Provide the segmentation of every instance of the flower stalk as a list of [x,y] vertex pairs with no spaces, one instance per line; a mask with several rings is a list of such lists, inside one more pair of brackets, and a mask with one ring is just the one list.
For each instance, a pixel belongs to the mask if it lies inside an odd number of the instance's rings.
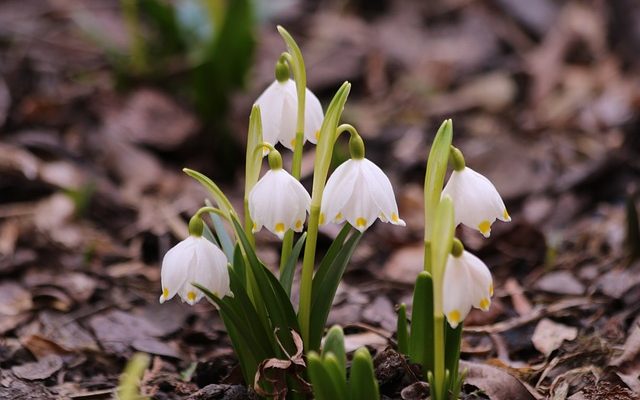
[[310,334],[309,330],[310,324],[312,285],[320,212],[324,187],[326,182],[337,131],[338,124],[351,87],[351,83],[345,82],[336,93],[329,106],[324,120],[321,127],[316,152],[309,219],[303,261],[301,278],[298,317],[301,330],[301,335],[306,346],[308,345]]
[[[292,165],[291,172],[292,176],[299,180],[301,173],[301,166],[303,151],[305,124],[306,84],[306,71],[303,57],[299,47],[291,35],[281,26],[277,26],[278,31],[287,45],[288,52],[283,52],[278,62],[278,66],[289,64],[289,68],[285,71],[282,67],[276,69],[277,80],[284,79],[285,73],[288,80],[289,69],[293,72],[297,95],[297,113]],[[290,257],[293,245],[294,232],[290,230],[286,232],[283,242],[281,252],[280,273],[282,274],[286,264]]]

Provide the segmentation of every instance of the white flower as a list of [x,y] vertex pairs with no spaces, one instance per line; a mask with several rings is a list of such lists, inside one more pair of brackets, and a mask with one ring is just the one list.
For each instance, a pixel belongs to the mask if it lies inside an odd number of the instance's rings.
[[507,222],[511,220],[503,201],[494,186],[487,178],[471,169],[466,167],[460,171],[454,171],[442,192],[442,196],[449,195],[453,201],[456,226],[461,223],[469,227],[480,231],[485,237],[489,237],[492,223],[497,219]]
[[[296,129],[298,101],[295,82],[289,78],[286,82],[275,81],[260,95],[255,104],[260,107],[264,141],[274,145],[278,142],[290,149],[294,149]],[[323,111],[319,99],[306,87],[305,102],[305,120],[304,135],[306,140],[316,143],[324,117]]]
[[357,229],[363,232],[378,218],[384,222],[390,222],[396,225],[406,226],[405,222],[399,218],[397,205],[395,199],[393,189],[389,180],[382,170],[366,158],[360,159],[350,159],[338,167],[330,177],[324,190],[321,206],[320,224],[331,222],[339,223],[346,220]]
[[251,191],[249,197],[249,212],[254,223],[253,232],[257,232],[264,226],[281,239],[289,228],[299,233],[303,227],[307,211],[309,213],[311,198],[301,183],[283,169],[279,168],[270,170],[259,180]]
[[449,256],[446,264],[443,281],[443,311],[451,327],[455,329],[458,325],[468,314],[472,306],[487,311],[490,306],[493,293],[493,286],[491,273],[485,264],[476,256],[464,250],[460,257]]
[[230,294],[230,279],[227,267],[228,261],[223,252],[215,245],[203,237],[190,236],[172,248],[165,254],[162,264],[161,274],[162,292],[159,301],[163,303],[178,294],[184,302],[193,305],[202,299],[204,293],[191,284],[196,283],[206,288],[220,298]]

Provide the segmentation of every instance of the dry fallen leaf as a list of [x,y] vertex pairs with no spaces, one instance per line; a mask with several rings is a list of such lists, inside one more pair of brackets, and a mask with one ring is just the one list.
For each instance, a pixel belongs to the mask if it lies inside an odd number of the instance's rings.
[[409,284],[413,284],[418,274],[423,270],[424,252],[424,245],[421,243],[403,247],[393,253],[389,260],[385,264],[383,268],[383,273],[386,278],[396,282],[400,282]]
[[165,150],[173,149],[184,142],[197,131],[199,124],[194,115],[178,106],[172,98],[158,91],[150,89],[139,89],[131,95],[122,109],[112,115],[108,115],[105,119],[106,127],[110,133],[132,142],[142,143]]
[[63,361],[59,356],[52,354],[36,362],[28,363],[18,366],[14,366],[11,370],[17,377],[28,380],[39,380],[48,378],[63,367]]
[[0,283],[0,314],[7,316],[16,316],[31,309],[33,307],[31,293],[23,288],[23,287],[14,282],[7,282]]
[[583,284],[575,278],[571,272],[567,271],[556,271],[546,274],[537,281],[536,286],[539,289],[547,292],[559,294],[574,295],[582,295],[585,289]]
[[480,389],[489,396],[490,400],[531,400],[535,398],[518,379],[506,372],[498,368],[484,364],[474,363],[475,362],[460,361],[460,371],[467,371],[465,384],[470,384]]
[[535,348],[546,356],[549,356],[552,352],[560,347],[565,340],[570,341],[576,339],[578,332],[577,328],[564,325],[553,321],[547,318],[543,318],[539,322],[532,336],[531,340]]

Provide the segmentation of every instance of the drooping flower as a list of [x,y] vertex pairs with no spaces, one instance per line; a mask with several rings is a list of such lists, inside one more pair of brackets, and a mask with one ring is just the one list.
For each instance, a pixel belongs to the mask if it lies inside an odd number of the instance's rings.
[[458,256],[450,255],[448,258],[443,279],[443,311],[451,327],[455,329],[462,320],[467,316],[472,306],[485,311],[489,309],[493,292],[493,286],[491,273],[487,267],[479,258],[465,250]]
[[302,231],[306,215],[309,211],[311,199],[303,185],[281,167],[277,167],[270,170],[259,180],[251,191],[249,197],[249,212],[254,223],[253,232],[257,232],[264,226],[281,239],[289,228],[297,232]]
[[501,198],[495,187],[487,178],[468,167],[465,167],[458,171],[453,171],[449,180],[442,192],[442,195],[449,195],[453,201],[454,207],[454,216],[456,225],[461,223],[471,228],[479,231],[486,237],[490,236],[491,226],[496,219],[509,223],[511,219]]
[[191,283],[196,283],[206,288],[219,298],[230,295],[230,281],[228,269],[228,261],[224,253],[214,244],[202,236],[191,236],[180,242],[166,253],[162,262],[161,275],[162,293],[159,300],[161,304],[178,294],[184,302],[193,305],[202,299],[205,294]]
[[405,222],[399,218],[398,210],[392,186],[389,180],[382,170],[372,162],[365,158],[355,158],[345,162],[338,167],[329,178],[324,190],[321,206],[320,224],[324,224],[329,222],[340,223],[346,220],[354,227],[362,232],[368,228],[378,218],[384,222],[389,222],[396,225],[405,226]]
[[[289,78],[281,82],[276,80],[260,95],[255,104],[260,106],[264,141],[273,145],[279,142],[286,147],[293,150],[295,143],[298,100],[295,82]],[[318,98],[306,87],[305,102],[305,116],[304,139],[316,144],[320,128],[324,118],[322,107]]]

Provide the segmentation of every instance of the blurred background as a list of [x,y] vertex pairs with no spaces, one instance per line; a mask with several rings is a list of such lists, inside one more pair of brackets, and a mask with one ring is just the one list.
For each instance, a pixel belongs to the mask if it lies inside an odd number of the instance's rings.
[[[215,179],[241,211],[245,138],[251,104],[273,79],[275,60],[286,49],[275,27],[281,23],[299,43],[306,62],[308,85],[326,107],[343,80],[354,84],[342,120],[356,126],[367,145],[367,157],[382,167],[392,179],[406,229],[376,223],[366,234],[340,287],[329,323],[347,324],[347,345],[384,349],[395,329],[395,304],[410,302],[413,279],[422,267],[422,186],[429,145],[442,119],[454,118],[454,144],[463,150],[469,166],[490,178],[504,198],[513,220],[510,224],[496,223],[489,241],[464,228],[457,232],[465,244],[491,267],[497,285],[491,312],[470,314],[462,357],[506,367],[535,394],[550,395],[564,381],[570,393],[623,393],[640,388],[639,343],[621,360],[614,351],[630,340],[640,343],[637,325],[640,295],[640,233],[634,201],[640,173],[640,3],[634,0],[402,0],[120,0],[2,0],[0,4],[0,391],[7,398],[100,398],[111,394],[126,359],[136,350],[156,356],[144,380],[144,389],[156,398],[186,398],[210,384],[239,384],[233,355],[220,320],[207,303],[188,308],[177,301],[158,306],[160,265],[164,253],[187,233],[186,221],[208,194],[180,171],[186,165]],[[279,245],[272,235],[260,234],[262,259],[271,266],[278,264]],[[568,341],[549,346],[535,331],[550,316],[556,333]],[[310,186],[314,147],[307,144],[303,161],[303,184]],[[566,372],[590,367],[611,372],[609,381],[584,371],[579,382]],[[330,225],[322,231],[320,247],[326,247],[338,229]],[[349,157],[346,143],[338,143],[334,165]],[[397,376],[382,392],[391,397],[402,389]],[[550,353],[564,357],[550,365]]]

